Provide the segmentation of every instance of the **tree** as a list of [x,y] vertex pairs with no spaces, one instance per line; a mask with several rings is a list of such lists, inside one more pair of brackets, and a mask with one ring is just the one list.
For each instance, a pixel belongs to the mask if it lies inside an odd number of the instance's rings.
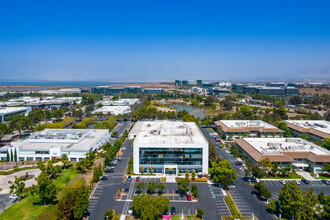
[[152,175],[154,172],[154,171],[153,167],[151,167],[150,166],[149,171]]
[[198,195],[198,189],[196,184],[193,184],[191,187],[191,192],[192,196],[197,197]]
[[261,165],[263,169],[264,175],[266,175],[270,169],[271,167],[271,160],[267,157],[268,158],[264,158],[261,162]]
[[80,185],[82,186],[77,187],[75,191],[75,193],[77,196],[77,197],[75,201],[75,209],[73,210],[74,218],[81,219],[83,216],[89,205],[89,188],[84,186],[85,185]]
[[97,182],[103,174],[102,166],[99,164],[99,165],[94,167],[93,171],[93,175],[92,182]]
[[15,147],[14,156],[14,161],[17,161],[17,149]]
[[148,184],[147,189],[148,187],[148,192],[151,194],[153,194],[155,189],[157,188],[157,186],[154,181],[149,181]]
[[303,100],[302,99],[301,97],[297,95],[298,96],[294,96],[290,97],[289,102],[289,104],[293,105],[297,105],[301,104]]
[[197,211],[197,217],[202,218],[203,218],[204,212],[205,211],[201,208],[198,208]]
[[75,207],[75,204],[76,196],[73,192],[69,192],[64,198],[60,200],[58,204],[58,208],[57,215],[59,219],[73,219],[73,211]]
[[164,184],[160,182],[157,186],[159,192],[162,193],[165,188],[165,185]]
[[23,190],[25,186],[25,178],[19,177],[19,179],[16,175],[15,178],[14,182],[10,181],[8,181],[8,184],[11,184],[10,189],[10,193],[12,194],[21,195]]
[[226,188],[232,184],[233,184],[237,177],[237,173],[236,172],[233,168],[231,164],[228,160],[223,160],[218,163],[214,162],[212,162],[212,166],[213,167],[209,168],[209,173],[210,173],[213,180],[220,183],[222,187]]
[[38,185],[38,190],[37,192],[40,198],[44,203],[45,206],[48,202],[52,202],[56,197],[56,187],[53,182],[47,174],[43,173],[41,173],[37,179]]
[[278,128],[284,131],[284,137],[292,137],[291,133],[286,123],[284,122],[279,122],[277,125]]
[[314,191],[314,187],[311,187],[307,192],[303,191],[303,207],[304,207],[302,211],[302,219],[313,219],[316,213],[315,212],[315,207],[318,202],[319,202],[316,195],[315,197]]
[[6,160],[7,162],[10,161],[9,149],[8,148],[6,155]]
[[280,208],[280,212],[285,213],[287,216],[295,218],[298,216],[301,216],[303,207],[303,194],[302,190],[300,190],[298,185],[293,182],[291,182],[284,185],[284,186],[279,193],[278,197],[279,199]]
[[119,135],[117,131],[113,131],[111,135],[111,137],[115,137],[113,138],[118,137],[118,135]]
[[330,164],[328,163],[323,163],[322,170],[324,172],[330,173]]
[[31,124],[31,121],[26,117],[18,116],[16,116],[11,120],[9,125],[11,129],[16,130],[19,132],[20,136],[22,136],[22,130],[28,129]]
[[61,157],[60,161],[63,163],[64,168],[68,166],[70,163],[70,162],[66,154],[63,154]]
[[252,119],[253,113],[250,109],[250,107],[248,106],[241,105],[240,108],[240,112],[244,117],[244,119]]
[[325,138],[323,141],[322,147],[328,150],[330,150],[330,138]]
[[136,187],[139,193],[140,192],[143,190],[144,190],[145,186],[145,185],[143,181],[139,181],[141,182],[138,182]]
[[142,166],[139,168],[141,169],[141,173],[144,173],[144,167]]
[[139,219],[158,219],[159,216],[166,211],[169,210],[169,201],[168,197],[163,198],[162,196],[156,196],[150,197],[152,196],[143,193],[142,195],[138,195],[133,197],[133,202],[132,207],[134,211]]
[[189,184],[190,182],[188,178],[181,178],[177,177],[176,180],[178,189],[181,194],[185,194],[189,189]]
[[11,150],[11,161],[13,161],[14,160],[12,148]]
[[187,169],[185,171],[185,178],[188,179],[189,179],[189,173]]
[[212,102],[211,107],[212,109],[216,109],[217,105],[217,103],[216,102]]
[[261,196],[266,198],[267,201],[271,196],[271,192],[266,188],[262,182],[256,182],[254,186],[257,191],[257,194],[260,198]]
[[191,174],[192,180],[195,180],[196,175],[196,171],[194,170],[192,170]]
[[273,199],[269,202],[268,206],[272,213],[277,213],[279,209],[279,202],[277,200]]
[[104,216],[106,219],[110,219],[111,220],[114,216],[115,214],[115,210],[106,210],[105,214],[104,212]]

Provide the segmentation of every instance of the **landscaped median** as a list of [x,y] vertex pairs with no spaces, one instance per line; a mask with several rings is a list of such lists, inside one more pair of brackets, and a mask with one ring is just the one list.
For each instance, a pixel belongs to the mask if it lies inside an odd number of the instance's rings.
[[234,218],[238,218],[242,217],[236,205],[229,194],[228,192],[227,195],[225,197],[225,201],[231,213]]

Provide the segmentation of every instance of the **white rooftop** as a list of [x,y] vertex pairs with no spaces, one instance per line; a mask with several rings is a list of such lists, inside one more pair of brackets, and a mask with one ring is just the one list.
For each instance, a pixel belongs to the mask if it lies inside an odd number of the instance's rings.
[[51,148],[62,148],[62,150],[75,151],[88,151],[93,145],[96,142],[104,135],[109,132],[107,129],[46,129],[39,132],[34,133],[27,138],[18,140],[20,141],[10,143],[14,146],[21,147],[21,151],[28,150],[47,150]]
[[330,123],[329,121],[321,120],[286,120],[286,122],[293,124],[302,128],[311,128],[322,132],[328,134],[330,134]]
[[28,111],[32,109],[28,107],[0,107],[0,115],[4,115],[11,114],[23,111]]
[[191,122],[169,121],[138,121],[135,125],[131,132],[135,133],[136,137],[134,141],[135,144],[179,144],[179,146],[183,144],[203,144],[207,143],[207,141],[196,124],[197,123]]
[[319,155],[325,155],[330,154],[330,151],[327,150],[311,142],[305,140],[301,138],[244,138],[244,140],[262,154],[279,154],[286,151],[288,152],[299,151],[311,152],[316,154]]
[[132,110],[131,109],[129,106],[104,106],[100,108],[95,110],[92,112],[93,114],[97,113],[101,113],[105,114],[109,113],[113,115],[123,114],[128,113]]
[[219,120],[229,128],[235,128],[250,127],[254,127],[271,128],[276,128],[276,127],[265,122],[260,120]]

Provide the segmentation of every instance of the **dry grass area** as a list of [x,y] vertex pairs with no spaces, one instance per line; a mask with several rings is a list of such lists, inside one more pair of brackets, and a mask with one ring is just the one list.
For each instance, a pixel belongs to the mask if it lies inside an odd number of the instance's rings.
[[299,90],[300,94],[304,94],[303,93],[314,95],[315,94],[323,95],[322,94],[330,95],[330,87],[326,88],[328,89],[312,88],[300,88]]

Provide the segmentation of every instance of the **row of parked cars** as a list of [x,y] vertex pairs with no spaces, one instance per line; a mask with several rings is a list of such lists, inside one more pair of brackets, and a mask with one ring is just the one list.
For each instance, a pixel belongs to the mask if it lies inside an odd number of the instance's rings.
[[[300,185],[302,181],[304,184],[309,184],[309,181],[307,179],[303,179],[301,181],[297,180],[294,180],[294,182],[298,185]],[[322,179],[321,182],[327,185],[330,185],[330,181],[326,180],[327,179]],[[284,185],[287,183],[285,180],[280,180],[279,182]]]

